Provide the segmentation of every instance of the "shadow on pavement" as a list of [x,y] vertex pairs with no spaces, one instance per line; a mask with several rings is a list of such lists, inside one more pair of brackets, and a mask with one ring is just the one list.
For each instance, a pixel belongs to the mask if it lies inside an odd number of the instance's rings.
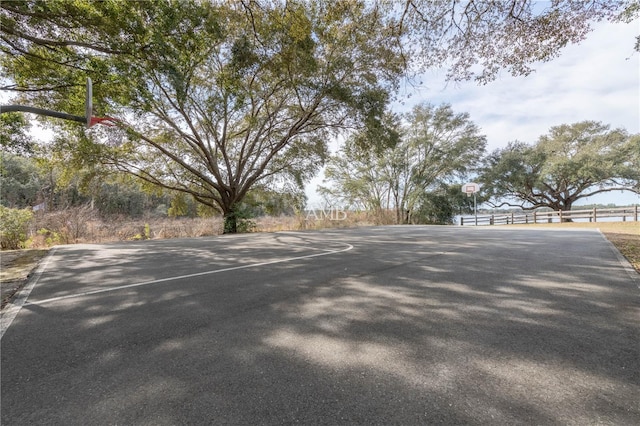
[[639,293],[597,232],[476,232],[457,228],[401,227],[304,234],[294,237],[277,234],[259,244],[249,239],[201,240],[129,245],[112,250],[103,246],[64,250],[64,260],[51,267],[31,300],[70,294],[83,289],[148,280],[245,262],[257,262],[353,244],[353,251],[183,280],[49,303],[26,305],[2,340],[2,424],[435,424],[637,424],[640,419],[640,360]]

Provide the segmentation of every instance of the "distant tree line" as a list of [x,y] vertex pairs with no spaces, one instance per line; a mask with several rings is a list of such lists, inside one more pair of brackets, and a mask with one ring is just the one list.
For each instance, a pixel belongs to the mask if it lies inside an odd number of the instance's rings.
[[[173,217],[205,217],[220,214],[214,210],[209,209],[185,194],[147,186],[125,175],[115,175],[108,178],[103,175],[91,179],[79,172],[72,177],[57,168],[46,158],[33,154],[26,156],[4,150],[0,155],[0,205],[14,209],[37,208],[46,211],[55,211],[82,206],[89,206],[105,219],[120,217],[140,218],[144,216]],[[243,203],[242,208],[245,216],[252,217],[267,215],[292,215],[304,207],[304,194],[276,193],[255,188]]]
[[[486,140],[467,113],[455,113],[450,105],[421,104],[405,115],[386,114],[385,125],[388,131],[384,137],[378,135],[377,148],[370,151],[359,147],[372,144],[365,139],[372,137],[365,131],[351,133],[334,157],[327,159],[324,184],[318,189],[329,205],[374,212],[394,211],[395,223],[452,223],[454,215],[472,213],[473,200],[460,191],[462,184],[472,179],[482,184],[481,191],[476,195],[478,204],[496,208],[571,210],[575,202],[600,193],[620,190],[640,193],[640,135],[631,135],[622,129],[612,129],[601,123],[588,121],[553,127],[534,144],[515,141],[488,154],[485,150]],[[50,211],[87,205],[106,218],[121,216],[135,217],[148,216],[190,217],[220,215],[220,211],[200,202],[188,194],[149,184],[123,173],[114,173],[99,167],[78,162],[55,147],[65,142],[57,138],[52,146],[36,144],[29,140],[29,151],[19,150],[6,143],[0,157],[0,205],[11,208],[39,207]],[[305,209],[306,197],[299,188],[293,187],[280,191],[254,185],[234,211],[238,221],[265,215],[293,215]],[[3,140],[9,140],[11,135],[5,131]]]

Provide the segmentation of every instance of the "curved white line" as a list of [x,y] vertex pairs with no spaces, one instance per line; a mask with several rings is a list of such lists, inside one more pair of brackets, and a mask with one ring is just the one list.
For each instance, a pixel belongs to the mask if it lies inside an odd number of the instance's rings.
[[23,305],[38,305],[66,299],[75,298],[102,293],[143,286],[189,278],[231,271],[281,263],[303,259],[324,256],[348,251],[353,249],[353,245],[344,243],[348,246],[345,249],[319,253],[265,262],[244,265],[196,273],[172,277],[165,278],[126,285],[91,291],[45,299],[39,301],[27,302]]

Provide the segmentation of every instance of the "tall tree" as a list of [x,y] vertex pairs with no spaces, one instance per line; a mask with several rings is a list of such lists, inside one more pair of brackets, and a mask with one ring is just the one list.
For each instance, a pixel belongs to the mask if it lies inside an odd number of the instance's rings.
[[[103,150],[101,160],[151,183],[190,194],[201,203],[220,209],[228,222],[224,229],[234,232],[237,206],[253,185],[289,181],[301,186],[325,160],[327,135],[333,130],[366,124],[373,133],[388,99],[388,85],[393,83],[402,70],[402,60],[386,42],[378,9],[358,2],[219,2],[183,2],[157,1],[143,4],[132,2],[123,23],[113,22],[113,5],[90,2],[33,3],[31,15],[23,10],[15,12],[19,17],[41,15],[38,8],[75,7],[79,4],[92,11],[86,25],[77,37],[71,30],[63,34],[74,41],[55,42],[23,35],[13,44],[40,52],[44,46],[62,57],[66,54],[80,62],[79,68],[93,71],[97,87],[120,86],[112,93],[98,90],[100,98],[126,118],[129,141],[119,146]],[[61,12],[55,21],[42,17],[39,22],[46,27],[38,32],[48,35],[51,27],[72,28],[72,19]],[[14,60],[7,66],[17,77],[36,78]],[[93,56],[81,57],[87,49],[93,50]],[[125,42],[118,46],[124,30]],[[95,43],[103,35],[108,41]],[[9,31],[17,26],[18,18]]]
[[569,210],[577,200],[605,192],[624,190],[640,193],[640,135],[630,135],[623,129],[610,130],[609,126],[593,121],[586,121],[568,125],[554,126],[533,145],[517,142],[510,143],[506,148],[496,150],[488,157],[480,180],[483,184],[482,191],[494,206],[506,205],[528,209],[547,207],[557,210]]
[[356,136],[352,135],[348,138],[335,156],[330,157],[324,172],[323,185],[318,188],[318,192],[322,195],[329,204],[343,207],[349,209],[364,210],[376,213],[393,207],[389,185],[383,178],[382,174],[385,159],[383,153],[377,155],[372,151],[359,149],[356,142]]
[[[401,130],[400,116],[389,113],[383,117],[381,124],[384,131],[380,134],[373,136],[366,130],[350,134],[337,155],[331,157],[324,172],[325,180],[329,185],[320,187],[319,192],[333,205],[370,211],[375,213],[392,208],[391,191],[383,173],[385,169],[389,154],[401,140]],[[375,144],[370,141],[371,137],[377,138]],[[365,149],[373,144],[375,149]]]
[[407,123],[403,133],[403,141],[393,150],[386,168],[386,176],[395,200],[398,223],[409,223],[412,216],[419,206],[424,193],[444,182],[457,177],[463,177],[477,166],[486,146],[486,137],[480,134],[480,129],[471,121],[468,113],[455,113],[449,104],[444,104],[438,107],[428,104],[416,105],[405,117]]
[[403,121],[398,127],[399,140],[377,154],[369,153],[364,154],[354,148],[354,142],[349,140],[345,146],[330,162],[325,175],[331,186],[320,189],[323,193],[359,202],[369,209],[395,208],[397,223],[410,223],[414,215],[427,200],[425,194],[466,175],[477,167],[485,149],[486,139],[466,113],[455,113],[449,104],[444,104],[438,107],[428,104],[420,104],[403,117]]

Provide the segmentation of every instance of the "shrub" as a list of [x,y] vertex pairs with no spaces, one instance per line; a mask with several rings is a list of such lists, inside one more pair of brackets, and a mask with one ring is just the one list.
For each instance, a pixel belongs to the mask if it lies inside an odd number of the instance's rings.
[[16,249],[23,248],[24,244],[27,239],[27,227],[33,216],[33,213],[27,209],[12,209],[0,205],[0,245],[2,249]]
[[37,235],[42,237],[43,243],[45,247],[49,247],[55,245],[65,243],[66,240],[63,237],[59,232],[54,231],[44,228],[40,228],[36,233]]

